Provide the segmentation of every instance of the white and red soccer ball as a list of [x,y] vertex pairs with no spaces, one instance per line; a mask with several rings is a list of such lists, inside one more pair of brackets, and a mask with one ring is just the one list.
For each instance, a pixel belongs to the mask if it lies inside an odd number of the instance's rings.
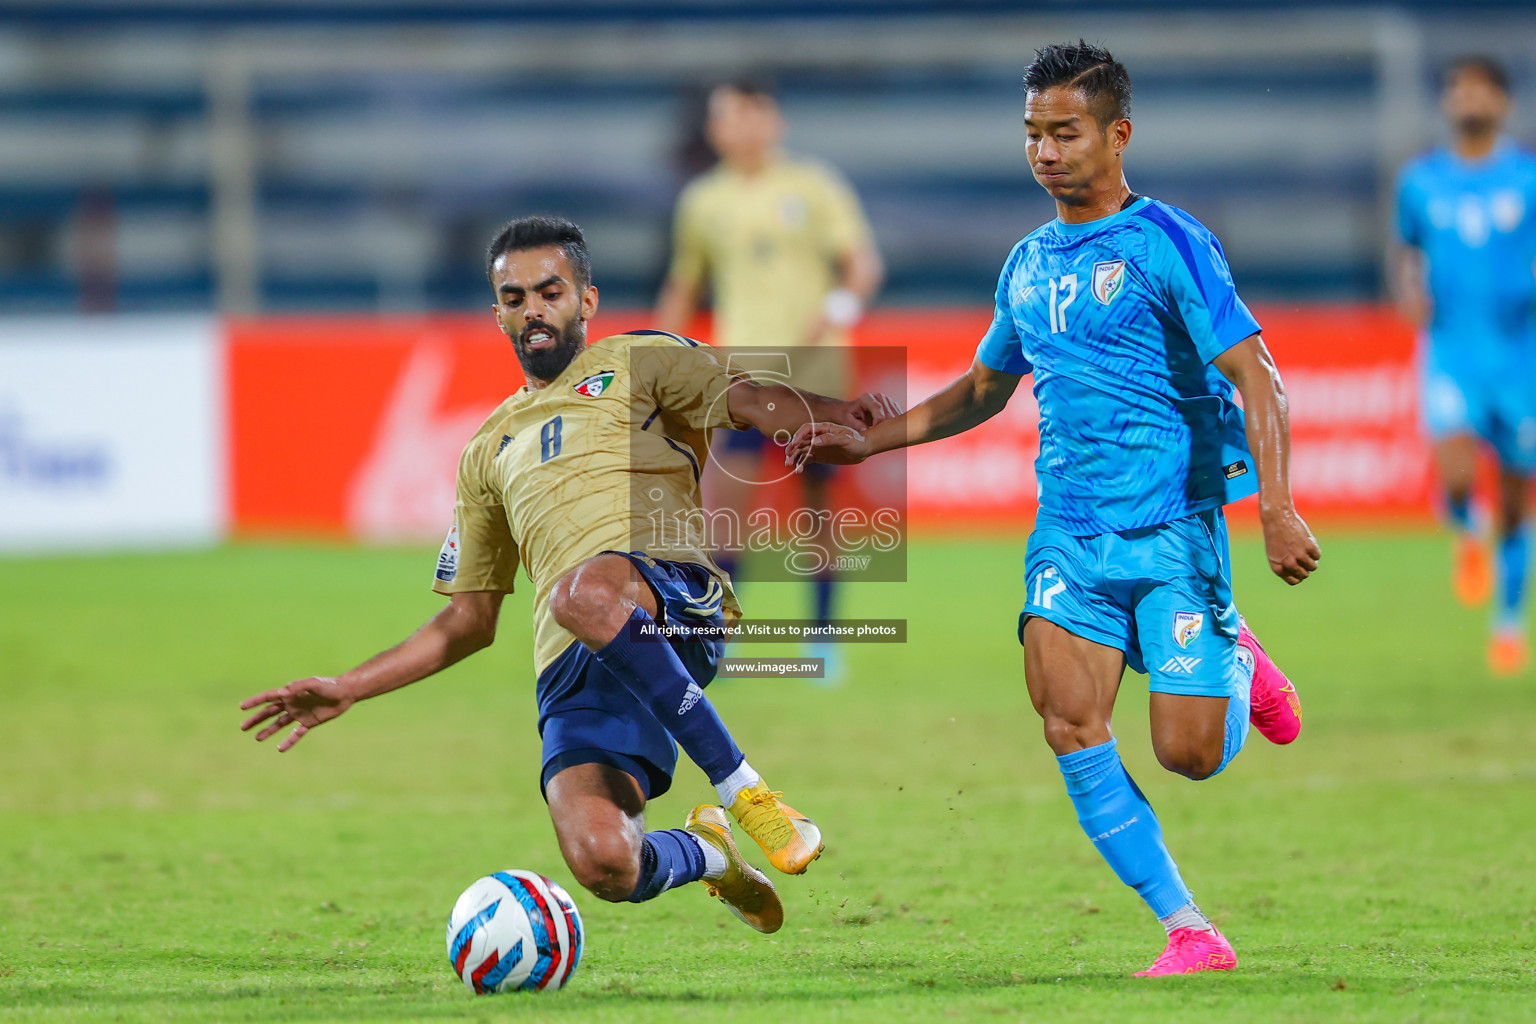
[[476,994],[561,989],[579,964],[583,942],[583,926],[575,904],[561,886],[537,873],[520,870],[501,871],[478,879],[457,899],[449,918],[446,937],[449,962],[464,983]]

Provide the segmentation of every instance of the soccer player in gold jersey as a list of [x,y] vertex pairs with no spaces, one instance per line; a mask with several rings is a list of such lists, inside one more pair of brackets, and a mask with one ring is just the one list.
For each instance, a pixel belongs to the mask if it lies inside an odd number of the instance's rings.
[[[843,395],[849,373],[843,351],[848,333],[881,283],[884,268],[859,201],[843,177],[824,163],[786,155],[779,149],[786,125],[772,94],[762,83],[742,81],[718,86],[708,98],[706,133],[721,162],[684,189],[675,216],[673,261],[657,305],[657,325],[668,331],[685,331],[707,288],[712,294],[716,345],[785,351],[793,382],[822,393]],[[750,510],[753,480],[768,439],[758,431],[732,433],[712,449],[713,470],[705,475],[711,504],[743,514]],[[828,509],[831,467],[811,463],[802,475],[805,503],[817,513]],[[817,621],[832,618],[832,575],[826,571],[815,578]],[[735,553],[721,550],[716,555],[731,572]],[[831,517],[819,517],[825,529]]]
[[[491,241],[487,261],[498,325],[511,341],[529,383],[492,414],[462,452],[454,525],[439,555],[434,587],[449,604],[403,642],[338,677],[311,677],[250,697],[241,708],[260,709],[242,724],[262,741],[293,725],[280,751],[361,701],[430,676],[493,642],[501,604],[521,564],[534,586],[535,662],[543,755],[541,784],[565,860],[577,881],[604,900],[640,902],[699,879],[741,919],[763,933],[778,930],[784,911],[771,882],[736,851],[725,808],[782,872],[802,873],[823,849],[819,828],[769,790],[745,759],[702,689],[714,676],[728,622],[740,615],[730,580],[708,554],[698,495],[703,432],[713,427],[792,432],[810,417],[868,426],[896,411],[887,400],[870,394],[851,402],[733,377],[710,347],[660,331],[639,331],[587,343],[586,328],[599,303],[582,232],[568,220],[534,217],[511,222]],[[675,739],[708,776],[722,803],[694,808],[684,829],[645,832],[642,815],[646,800],[668,789],[677,755]]]

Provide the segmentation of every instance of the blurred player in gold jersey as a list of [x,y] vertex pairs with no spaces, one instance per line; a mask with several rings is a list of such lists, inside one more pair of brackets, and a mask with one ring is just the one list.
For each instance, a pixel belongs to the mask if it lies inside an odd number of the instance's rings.
[[[788,157],[780,149],[786,126],[775,99],[763,84],[744,81],[718,86],[709,96],[706,125],[707,138],[720,159],[718,166],[693,181],[681,195],[675,217],[673,261],[657,305],[657,324],[664,330],[685,331],[707,288],[712,294],[716,345],[787,350],[794,383],[829,395],[845,395],[849,373],[844,351],[848,333],[881,283],[883,266],[858,199],[843,177],[823,163]],[[707,490],[712,505],[745,516],[752,510],[752,488],[767,439],[760,431],[736,433],[713,445]],[[830,467],[811,463],[803,473],[805,505],[818,512],[827,509]],[[817,621],[831,619],[833,579],[829,571],[815,578]],[[716,552],[727,572],[734,569],[732,552]],[[824,647],[818,653],[829,658],[832,649]],[[831,517],[822,516],[824,532]]]
[[[709,557],[698,496],[703,432],[713,427],[793,432],[808,415],[860,427],[887,417],[895,408],[877,395],[850,402],[733,377],[712,349],[674,334],[643,330],[587,343],[586,326],[599,301],[582,232],[567,220],[538,217],[511,222],[492,241],[487,258],[498,326],[510,339],[529,383],[496,409],[462,452],[454,525],[439,555],[433,588],[450,598],[448,605],[402,643],[338,677],[313,677],[253,696],[241,707],[261,709],[242,724],[262,741],[292,724],[281,751],[356,703],[430,676],[493,642],[500,608],[521,566],[532,581],[543,790],[565,860],[579,883],[605,900],[640,902],[697,879],[752,928],[771,933],[782,925],[783,907],[771,883],[734,846],[726,808],[781,872],[802,873],[823,849],[819,828],[769,790],[743,756],[702,689],[714,677],[728,622],[740,615],[729,578]],[[644,831],[644,803],[669,788],[677,754],[675,738],[715,785],[722,804],[696,807],[682,830]]]

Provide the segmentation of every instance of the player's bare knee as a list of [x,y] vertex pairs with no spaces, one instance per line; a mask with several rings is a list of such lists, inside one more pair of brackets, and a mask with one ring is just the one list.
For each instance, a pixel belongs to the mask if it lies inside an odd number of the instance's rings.
[[585,575],[578,569],[561,578],[551,592],[549,602],[551,613],[560,626],[578,637],[584,637],[601,627],[618,606],[621,596],[607,580],[594,574]]
[[1182,746],[1167,748],[1154,745],[1154,749],[1158,760],[1162,767],[1169,771],[1195,781],[1204,780],[1214,774],[1220,765],[1221,750],[1212,752],[1198,747]]
[[1042,712],[1045,740],[1052,750],[1059,756],[1075,752],[1105,742],[1107,738],[1099,734],[1106,731],[1099,722],[1065,716],[1047,710]]
[[1526,516],[1523,499],[1511,499],[1507,497],[1500,504],[1497,532],[1500,538],[1507,538],[1515,534],[1523,527]]
[[567,864],[577,882],[594,895],[608,902],[625,902],[634,892],[639,880],[639,851],[623,836],[590,836],[575,849],[566,851]]
[[550,612],[560,627],[573,631],[581,614],[580,600],[576,592],[575,574],[573,573],[561,578],[552,590],[548,599]]

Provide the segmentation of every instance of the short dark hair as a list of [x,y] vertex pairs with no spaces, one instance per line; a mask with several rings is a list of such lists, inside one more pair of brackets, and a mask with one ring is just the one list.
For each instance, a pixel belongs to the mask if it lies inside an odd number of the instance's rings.
[[494,283],[493,273],[496,260],[504,254],[551,246],[559,246],[572,267],[576,278],[575,285],[584,290],[591,282],[591,266],[590,257],[581,228],[572,221],[560,217],[536,215],[510,221],[499,230],[488,246],[486,256],[486,277]]
[[1038,92],[1056,86],[1065,86],[1082,92],[1102,129],[1114,121],[1130,117],[1132,90],[1127,69],[1105,49],[1080,39],[1078,43],[1049,44],[1036,50],[1035,58],[1024,73],[1023,80],[1026,92]]
[[1490,56],[1478,54],[1469,54],[1460,56],[1448,62],[1442,70],[1441,81],[1442,88],[1448,86],[1453,78],[1460,73],[1469,71],[1480,75],[1505,95],[1509,95],[1509,79],[1507,71],[1501,62]]

